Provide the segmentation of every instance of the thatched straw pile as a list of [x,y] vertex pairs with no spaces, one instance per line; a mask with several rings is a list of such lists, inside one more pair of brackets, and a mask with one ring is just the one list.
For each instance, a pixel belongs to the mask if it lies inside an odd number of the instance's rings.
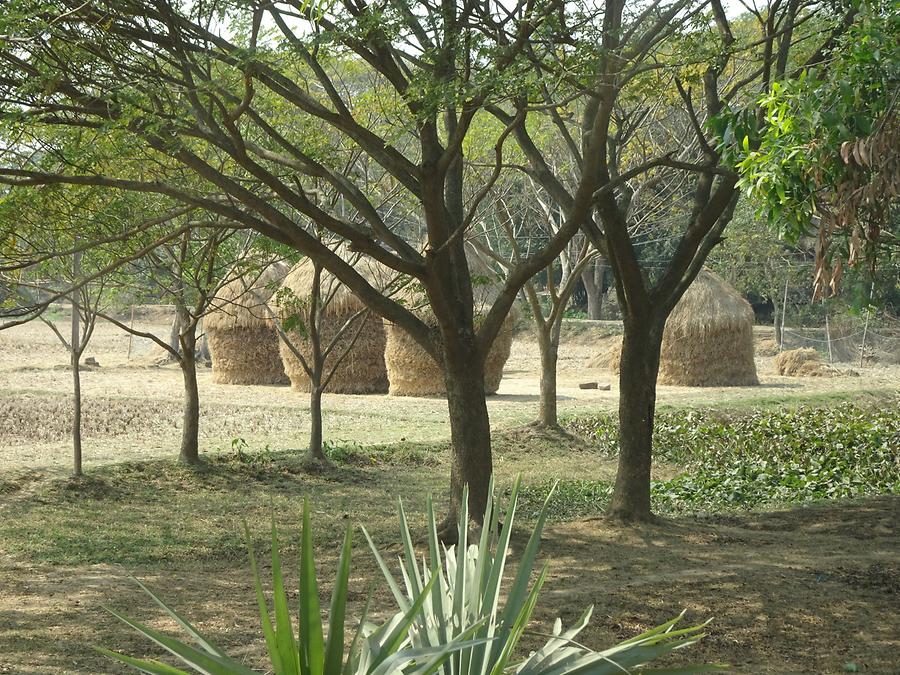
[[[440,396],[447,395],[441,367],[401,328],[392,324],[386,324],[387,340],[385,358],[390,386],[390,394],[396,396]],[[518,314],[514,305],[502,326],[485,360],[485,394],[496,394],[502,379],[504,366],[510,354],[514,329]],[[488,311],[497,295],[499,286],[497,282],[479,283],[473,289],[475,297],[476,321]],[[496,280],[496,275],[471,248],[468,253],[470,271],[475,275]],[[427,325],[437,325],[429,307],[425,306],[416,312]],[[411,307],[419,307],[425,302],[422,293],[409,292],[406,299]]]
[[260,273],[252,273],[229,282],[220,289],[212,303],[212,310],[204,318],[204,328],[207,335],[212,363],[212,382],[228,384],[262,385],[288,383],[278,350],[278,337],[267,303],[273,293],[272,286],[280,282],[289,269],[286,263],[275,263]]
[[782,352],[775,357],[774,361],[777,372],[782,376],[803,377],[827,377],[832,375],[832,370],[821,362],[819,354],[814,348],[801,348]]
[[753,327],[755,317],[751,306],[736,290],[711,271],[703,270],[687,290],[667,320],[662,342],[659,383],[686,386],[746,386],[759,384],[754,360]]
[[621,335],[604,336],[597,344],[597,353],[587,364],[589,368],[603,368],[608,369],[613,372],[618,372],[622,343],[623,339]]
[[[377,314],[370,312],[352,323],[341,336],[325,363],[325,372],[328,373],[334,360],[347,352],[340,363],[326,390],[333,393],[358,394],[387,393],[388,383],[384,354],[386,338],[383,320]],[[321,348],[325,349],[344,324],[365,306],[352,292],[330,273],[324,270],[321,274],[321,296],[326,305],[320,334]],[[314,266],[308,258],[293,267],[284,280],[281,289],[290,289],[291,293],[286,295],[280,290],[273,303],[276,312],[282,320],[291,314],[302,313],[304,324],[314,275]],[[338,250],[361,275],[378,290],[387,290],[393,277],[391,271],[368,258],[355,260],[351,253]],[[283,365],[293,387],[300,391],[309,391],[310,385],[308,376],[300,361],[283,340],[279,346]],[[309,340],[296,329],[287,334],[293,345],[307,360],[312,352]],[[361,320],[365,322],[358,337],[353,343]]]
[[[662,342],[658,383],[685,386],[746,386],[759,384],[754,361],[753,332],[754,314],[749,303],[715,273],[703,269],[684,295],[667,320]],[[621,342],[601,355],[613,372],[619,372],[621,353]]]

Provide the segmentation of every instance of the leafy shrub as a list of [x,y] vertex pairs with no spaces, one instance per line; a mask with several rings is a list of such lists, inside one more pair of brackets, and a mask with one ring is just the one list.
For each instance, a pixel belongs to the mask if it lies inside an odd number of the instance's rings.
[[[752,411],[726,420],[706,410],[658,413],[654,430],[654,457],[679,465],[684,472],[671,480],[652,483],[653,508],[662,513],[740,508],[823,499],[847,498],[867,495],[900,493],[900,416],[892,402],[879,409],[842,404],[827,408],[801,407],[794,410]],[[612,485],[603,481],[567,481],[561,484],[551,509],[553,516],[561,519],[602,512],[611,497]],[[572,423],[574,430],[592,437],[604,453],[615,454],[617,429],[612,416],[602,416]],[[524,492],[526,506],[533,512],[550,490],[549,482],[529,486]]]

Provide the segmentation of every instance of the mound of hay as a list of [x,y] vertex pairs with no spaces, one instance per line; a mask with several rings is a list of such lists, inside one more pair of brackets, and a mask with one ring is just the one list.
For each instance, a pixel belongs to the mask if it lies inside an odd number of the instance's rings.
[[761,338],[756,340],[755,345],[755,353],[759,356],[774,356],[778,354],[778,345],[774,338]]
[[618,372],[621,353],[621,349],[623,338],[619,335],[617,336],[608,336],[602,339],[598,344],[598,352],[587,364],[589,368],[596,368],[607,369],[613,372]]
[[659,379],[662,384],[689,386],[750,386],[759,384],[754,359],[753,326],[755,318],[751,305],[732,287],[710,270],[702,270],[678,303],[667,320],[662,342]]
[[[394,396],[445,396],[446,392],[442,369],[402,328],[392,324],[386,324],[387,339],[385,358],[390,386],[389,393]],[[495,394],[499,388],[505,364],[509,357],[515,328],[518,318],[518,311],[514,305],[504,322],[485,359],[485,394]],[[476,324],[479,316],[488,311],[498,292],[498,282],[476,284],[473,290],[475,296]],[[474,275],[496,280],[496,275],[471,248],[468,252],[470,272]],[[434,326],[436,322],[429,308],[424,307],[416,312],[429,325]],[[410,306],[418,306],[423,304],[422,295],[413,293],[408,299]]]
[[[325,373],[329,372],[335,359],[343,356],[325,391],[334,393],[357,394],[384,393],[388,392],[388,379],[384,356],[386,340],[383,319],[370,311],[353,322],[340,337],[325,363]],[[323,270],[321,274],[321,296],[327,304],[324,309],[322,327],[320,332],[321,348],[326,349],[340,329],[365,306],[351,291],[329,272]],[[289,272],[283,281],[282,289],[289,289],[291,293],[285,294],[280,290],[273,302],[276,312],[281,320],[292,314],[309,311],[300,307],[308,305],[315,268],[309,259],[304,259]],[[394,276],[391,271],[368,258],[358,259],[347,251],[339,250],[339,254],[345,257],[366,280],[379,290],[386,290]],[[300,391],[310,391],[310,380],[300,361],[288,345],[281,341],[279,347],[284,369],[293,387]],[[293,346],[308,360],[311,353],[310,341],[297,328],[287,334]]]
[[288,383],[279,353],[279,340],[267,303],[273,292],[272,287],[283,279],[289,267],[286,263],[275,263],[259,273],[254,273],[233,280],[223,286],[216,295],[212,304],[213,309],[204,318],[204,329],[207,336],[212,364],[212,382],[226,384],[265,385]]
[[779,375],[793,377],[829,377],[834,373],[827,365],[822,363],[818,352],[812,348],[799,348],[782,352],[775,357],[774,364]]
[[[759,384],[754,359],[753,332],[754,314],[749,303],[715,273],[703,269],[670,314],[663,335],[658,383],[685,386],[750,386]],[[605,361],[612,372],[619,372],[621,353],[621,340],[596,357],[593,361]]]

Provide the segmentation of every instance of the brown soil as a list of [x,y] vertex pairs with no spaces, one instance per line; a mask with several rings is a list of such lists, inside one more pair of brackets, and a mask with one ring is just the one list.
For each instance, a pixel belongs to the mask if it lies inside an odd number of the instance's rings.
[[[84,405],[85,465],[169,456],[180,435],[182,383],[177,365],[157,366],[151,341],[134,338],[128,357],[129,337],[108,324],[99,324],[85,357],[95,356],[101,367],[86,369],[82,378]],[[38,466],[64,471],[68,464],[71,386],[66,353],[48,328],[37,322],[0,333],[0,470]],[[211,370],[202,367],[198,374],[201,404],[201,452],[229,448],[235,438],[243,438],[252,448],[270,445],[275,449],[305,448],[309,427],[307,396],[283,386],[237,386],[212,383]],[[365,443],[428,442],[449,437],[446,402],[439,397],[425,398],[330,394],[325,396],[325,435],[331,442]],[[856,398],[874,390],[895,389],[900,385],[900,366],[869,366],[859,370],[859,377],[787,378],[775,374],[770,356],[757,358],[761,387],[659,387],[659,405],[748,405],[760,402],[802,402],[826,396]],[[590,364],[616,330],[616,322],[571,322],[560,350],[558,395],[561,415],[588,414],[600,410],[614,410],[618,400],[618,376]],[[537,416],[539,382],[539,354],[537,345],[527,332],[517,334],[498,394],[488,398],[493,428],[506,429],[522,426]],[[151,313],[156,322],[135,324],[165,336],[170,325]],[[578,388],[584,381],[610,385],[610,391]],[[767,340],[770,334],[758,330],[758,339]]]
[[[704,521],[682,519],[634,529],[617,526],[596,519],[549,526],[542,549],[552,568],[525,647],[533,647],[558,615],[569,625],[590,604],[595,605],[592,623],[581,636],[584,643],[598,648],[631,636],[686,610],[686,621],[696,623],[711,619],[706,638],[680,657],[681,661],[726,663],[737,673],[840,673],[851,662],[863,673],[896,673],[900,634],[900,531],[900,498],[883,498]],[[108,605],[173,633],[176,629],[128,579],[129,572],[147,582],[233,655],[262,668],[263,651],[248,573],[244,561],[212,566],[128,570],[104,565],[70,568],[44,567],[21,563],[9,556],[0,568],[0,673],[70,673],[123,672],[90,650],[90,645],[110,646],[134,655],[153,655],[147,644],[100,608]],[[376,581],[376,606],[390,610],[391,604],[369,555],[357,545],[351,611],[357,617],[369,582]],[[329,572],[337,561],[325,550],[318,568]],[[525,534],[514,537],[521,549]],[[322,588],[324,602],[331,589]]]
[[[555,525],[546,532],[544,551],[554,561],[535,629],[546,631],[557,614],[570,623],[586,604],[596,604],[592,627],[583,635],[586,643],[600,648],[686,610],[691,621],[713,620],[708,637],[691,651],[693,659],[728,662],[744,673],[838,673],[851,662],[863,673],[897,673],[900,642],[900,532],[900,497],[699,521],[686,519],[630,530],[594,520]],[[91,650],[89,645],[113,646],[137,655],[146,645],[100,608],[104,604],[126,609],[140,619],[160,615],[126,578],[132,572],[150,583],[236,655],[259,667],[261,648],[249,576],[243,560],[129,570],[105,565],[59,568],[23,560],[0,542],[0,673],[53,673],[120,672]],[[152,367],[149,341],[135,340],[128,360],[128,336],[101,324],[85,356],[95,356],[101,365],[84,373],[86,470],[97,464],[174,456],[179,438],[181,381],[177,367]],[[69,464],[68,421],[71,382],[65,353],[47,327],[36,324],[0,333],[0,478],[33,470],[65,472]],[[287,387],[239,387],[213,384],[208,369],[200,372],[202,449],[211,453],[241,437],[254,448],[303,448],[308,430],[307,398]],[[448,439],[446,402],[437,398],[331,395],[326,397],[326,437],[337,443],[432,443]],[[774,374],[770,357],[757,357],[761,387],[717,388],[659,387],[660,404],[736,406],[762,402],[797,403],[829,396],[858,399],[868,392],[899,387],[900,366],[865,367],[860,377],[784,378]],[[571,330],[560,355],[560,410],[565,415],[615,409],[618,398],[617,379],[605,370],[587,367],[605,331]],[[537,344],[525,334],[517,336],[499,393],[489,400],[494,428],[518,428],[536,415],[539,376]],[[615,463],[586,462],[575,441],[570,454],[557,451],[546,460],[553,473],[612,476]],[[542,470],[538,456],[498,452],[498,467],[505,475]],[[358,546],[354,609],[359,610],[364,590],[378,575],[362,548]],[[164,316],[151,315],[149,326],[164,336],[169,328]],[[611,383],[611,391],[580,390],[579,382]],[[326,551],[319,569],[332,570],[336,560]],[[400,487],[419,499],[422,487],[411,483]],[[516,433],[503,442],[515,445]]]

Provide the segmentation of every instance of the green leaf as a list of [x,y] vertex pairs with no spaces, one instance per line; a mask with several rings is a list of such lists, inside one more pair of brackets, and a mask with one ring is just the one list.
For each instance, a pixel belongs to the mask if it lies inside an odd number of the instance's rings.
[[299,659],[300,672],[306,675],[321,675],[324,662],[324,643],[313,549],[308,500],[304,499],[304,504],[301,540],[300,581],[299,639],[301,645]]
[[338,571],[331,599],[328,636],[324,658],[324,672],[330,674],[339,673],[343,662],[344,652],[344,629],[350,570],[352,537],[352,527],[348,524],[345,533],[344,540],[338,565]]

